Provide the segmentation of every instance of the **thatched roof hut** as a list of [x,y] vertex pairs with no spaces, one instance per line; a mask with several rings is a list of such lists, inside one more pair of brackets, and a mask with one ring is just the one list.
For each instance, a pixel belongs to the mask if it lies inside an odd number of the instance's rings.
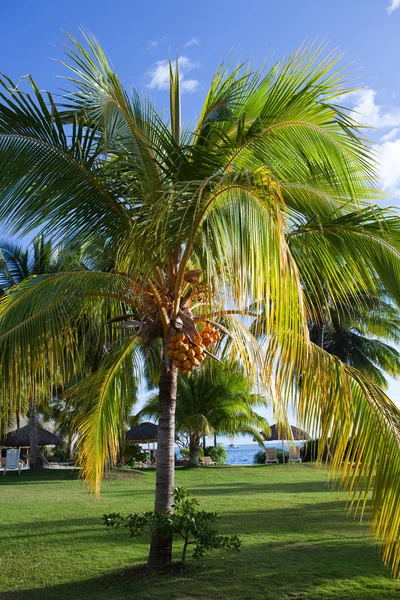
[[[293,440],[306,440],[310,439],[309,434],[303,430],[294,426],[290,426],[292,431]],[[281,439],[278,434],[278,428],[276,424],[270,426],[271,434],[270,436],[266,436],[263,432],[260,432],[265,441],[276,441]]]
[[[8,433],[1,443],[6,446],[17,447],[30,447],[29,426],[27,425],[18,430],[12,431]],[[58,436],[43,428],[37,425],[38,446],[56,446],[63,443],[62,439]]]
[[144,422],[133,428],[129,430],[126,435],[126,438],[129,444],[148,443],[153,442],[157,442],[158,426],[151,422]]

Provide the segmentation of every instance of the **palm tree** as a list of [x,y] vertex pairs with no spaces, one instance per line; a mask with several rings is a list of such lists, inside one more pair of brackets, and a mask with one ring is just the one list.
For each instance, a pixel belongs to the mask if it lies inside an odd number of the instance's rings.
[[[268,70],[220,66],[210,85],[197,125],[192,129],[181,127],[178,65],[171,65],[169,123],[155,110],[150,100],[125,90],[94,37],[86,35],[88,50],[70,36],[71,47],[67,52],[73,91],[57,105],[50,94],[42,94],[30,77],[33,93],[26,93],[3,76],[0,109],[0,219],[11,218],[13,231],[25,234],[40,226],[59,239],[89,244],[95,240],[109,247],[117,258],[114,272],[68,272],[28,280],[6,295],[0,306],[0,365],[3,397],[7,391],[15,403],[21,388],[29,388],[47,372],[65,377],[78,358],[76,338],[82,328],[110,321],[116,324],[108,352],[96,372],[75,386],[75,396],[90,398],[92,410],[79,420],[79,456],[86,479],[97,493],[104,468],[117,455],[120,436],[120,396],[141,365],[140,352],[159,344],[162,353],[159,383],[159,429],[155,511],[170,511],[174,481],[175,413],[178,367],[189,370],[210,354],[240,361],[256,386],[272,400],[277,421],[286,428],[288,403],[294,405],[300,426],[335,440],[332,468],[352,491],[356,507],[366,508],[363,499],[372,488],[372,527],[384,549],[384,558],[397,573],[400,555],[398,499],[400,492],[399,412],[378,386],[354,369],[309,341],[308,320],[313,313],[304,290],[303,279],[315,281],[322,272],[331,299],[361,287],[374,296],[380,287],[398,303],[400,299],[399,219],[384,209],[373,208],[375,171],[371,154],[357,124],[337,100],[345,91],[344,74],[335,67],[340,58],[305,48]],[[148,564],[158,567],[171,560],[171,537],[153,533]],[[220,331],[221,339],[212,346],[204,335],[206,325]],[[250,324],[263,321],[263,334],[258,340]],[[174,355],[177,342],[186,350]],[[297,374],[302,373],[302,386],[298,387]]]
[[[189,465],[197,466],[199,462],[199,448],[202,437],[213,432],[229,435],[244,434],[250,434],[262,443],[262,439],[259,434],[259,429],[268,430],[267,421],[253,410],[266,403],[262,397],[251,393],[252,382],[247,378],[241,365],[236,362],[233,366],[211,362],[205,362],[200,369],[189,376],[185,374],[178,375],[176,413],[176,431],[187,434],[189,441]],[[158,394],[151,396],[139,413],[139,418],[143,417],[158,418]]]
[[323,348],[329,353],[338,357],[342,362],[355,368],[382,388],[386,388],[388,384],[385,374],[396,377],[400,374],[400,352],[392,344],[400,344],[400,315],[398,309],[384,298],[378,296],[374,298],[363,298],[361,303],[353,297],[350,309],[340,306],[329,309],[329,319],[324,322],[310,322],[310,337],[311,341]]
[[[26,248],[9,240],[0,240],[0,293],[4,294],[8,289],[19,284],[24,280],[33,276],[60,272],[68,267],[77,267],[76,256],[59,248],[54,247],[51,240],[45,240],[42,234],[33,240],[31,248]],[[30,447],[30,468],[34,469],[43,467],[43,460],[39,449],[37,433],[37,391],[34,385],[26,402],[27,406]],[[19,426],[19,416],[24,405],[23,398],[19,398],[16,407],[16,413],[17,429]],[[78,263],[81,269],[82,263]]]

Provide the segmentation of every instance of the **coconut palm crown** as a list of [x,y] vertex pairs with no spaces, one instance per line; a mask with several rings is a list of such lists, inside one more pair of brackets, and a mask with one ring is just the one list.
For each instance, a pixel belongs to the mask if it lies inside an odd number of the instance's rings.
[[[174,422],[178,367],[190,372],[198,355],[203,360],[225,357],[240,361],[258,388],[269,396],[282,429],[287,426],[287,409],[291,403],[301,426],[320,437],[333,440],[332,469],[351,492],[353,510],[363,512],[371,489],[372,527],[395,574],[399,568],[400,482],[399,411],[381,390],[358,371],[310,342],[307,321],[318,312],[305,290],[310,289],[317,298],[327,289],[334,304],[354,289],[373,295],[383,286],[395,303],[400,301],[399,221],[395,214],[372,205],[379,195],[374,188],[374,163],[359,126],[341,105],[346,76],[338,66],[340,57],[305,47],[272,67],[252,70],[249,64],[219,67],[207,92],[197,125],[182,128],[178,65],[170,65],[170,109],[168,123],[148,99],[126,90],[96,40],[87,33],[85,47],[72,37],[66,55],[71,92],[56,103],[50,93],[41,93],[31,77],[29,94],[3,75],[0,111],[0,218],[16,233],[26,234],[38,227],[56,239],[108,245],[118,256],[114,272],[65,272],[24,282],[3,299],[0,309],[0,345],[2,396],[16,398],[22,386],[54,377],[80,367],[76,332],[93,322],[114,322],[111,349],[96,372],[75,387],[74,395],[92,399],[92,410],[81,417],[79,448],[83,475],[97,492],[104,469],[116,456],[121,432],[118,425],[121,387],[140,365],[138,351],[161,341],[162,355],[159,389],[159,431],[155,510],[171,509],[174,472]],[[158,567],[171,559],[171,539],[157,533],[152,536],[149,563]],[[262,336],[250,326],[262,322]]]

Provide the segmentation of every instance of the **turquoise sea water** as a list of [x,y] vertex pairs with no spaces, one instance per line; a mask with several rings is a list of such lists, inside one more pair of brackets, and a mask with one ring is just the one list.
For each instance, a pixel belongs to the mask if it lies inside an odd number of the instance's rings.
[[[253,464],[253,459],[256,453],[260,450],[260,446],[255,443],[250,444],[245,444],[241,445],[237,448],[231,448],[228,446],[224,446],[227,452],[227,464]],[[267,447],[271,447],[282,448],[282,441],[274,441],[272,442],[266,442],[265,445]],[[296,441],[298,442],[294,442],[297,446],[301,446],[305,443],[301,441]],[[288,446],[287,442],[284,442],[285,450],[288,450]]]

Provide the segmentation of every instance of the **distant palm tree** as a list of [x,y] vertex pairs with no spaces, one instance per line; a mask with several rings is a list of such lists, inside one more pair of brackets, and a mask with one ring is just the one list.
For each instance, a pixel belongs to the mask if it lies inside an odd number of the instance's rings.
[[[259,433],[259,429],[268,430],[268,422],[254,410],[266,404],[266,400],[262,397],[251,392],[252,382],[247,378],[243,368],[240,364],[236,363],[232,366],[210,362],[205,362],[200,369],[189,376],[181,373],[178,378],[176,413],[176,431],[188,434],[189,442],[189,465],[194,466],[199,463],[199,449],[201,438],[214,432],[226,435],[250,434],[262,443],[262,438]],[[138,416],[143,417],[158,418],[158,393],[148,399]]]
[[[0,240],[0,293],[3,294],[12,287],[19,285],[23,281],[34,276],[56,273],[61,271],[82,268],[83,263],[78,259],[78,255],[54,246],[51,240],[45,240],[43,235],[39,235],[28,248],[8,240]],[[37,429],[37,388],[34,386],[28,399],[24,399],[19,397],[16,406],[16,415],[17,427],[19,427],[19,419],[21,411],[26,407],[29,419],[28,423],[30,442],[30,467],[33,469],[43,467],[43,460],[38,446]]]
[[400,373],[400,353],[394,345],[400,344],[400,314],[398,308],[382,296],[372,297],[354,298],[346,307],[342,305],[330,309],[328,319],[324,322],[310,322],[310,339],[329,353],[337,357],[344,363],[360,371],[382,388],[386,388],[388,384],[386,374],[396,378]]

